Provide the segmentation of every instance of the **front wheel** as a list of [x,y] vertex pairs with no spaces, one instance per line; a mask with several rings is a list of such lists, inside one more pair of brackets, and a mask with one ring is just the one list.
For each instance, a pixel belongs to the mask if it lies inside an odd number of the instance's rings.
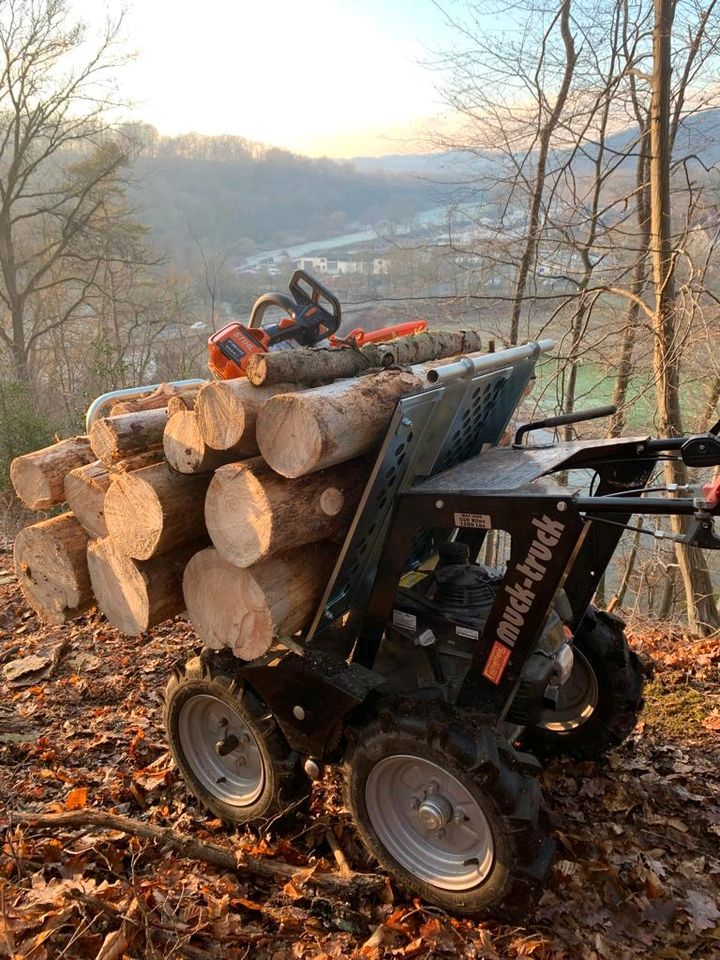
[[269,711],[255,693],[224,672],[220,666],[196,656],[176,670],[166,689],[164,718],[166,733],[171,751],[183,778],[195,797],[215,815],[232,824],[254,823],[262,824],[293,806],[309,792],[309,782],[299,767],[299,757],[289,746]]
[[389,718],[375,719],[356,733],[344,759],[346,801],[365,844],[384,868],[425,900],[460,914],[522,917],[533,904],[552,862],[554,844],[541,825],[541,793],[536,781],[513,767],[513,750],[486,727],[472,731],[454,722],[437,727],[420,717],[393,713]]
[[597,759],[624,741],[635,727],[643,702],[642,696],[644,681],[641,665],[637,656],[629,647],[620,618],[590,608],[576,634],[573,645],[574,661],[570,677],[559,690],[556,706],[543,712],[539,725],[526,729],[521,738],[523,748],[545,759],[564,754],[582,759]]

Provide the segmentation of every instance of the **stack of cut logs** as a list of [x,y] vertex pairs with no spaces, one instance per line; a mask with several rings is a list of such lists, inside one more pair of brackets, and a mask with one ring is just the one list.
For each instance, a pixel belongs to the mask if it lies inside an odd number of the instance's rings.
[[112,407],[108,417],[94,421],[87,436],[66,439],[14,460],[10,474],[17,495],[29,509],[47,511],[66,502],[68,510],[21,530],[14,545],[17,576],[27,602],[46,621],[57,624],[76,618],[96,605],[117,629],[134,636],[186,610],[201,640],[212,649],[229,648],[242,659],[253,659],[308,625],[358,503],[376,452],[400,397],[429,388],[426,373],[433,361],[480,350],[479,335],[473,331],[426,333],[376,345],[284,350],[253,357],[245,379],[208,382],[199,389],[180,391],[164,387],[149,396]]

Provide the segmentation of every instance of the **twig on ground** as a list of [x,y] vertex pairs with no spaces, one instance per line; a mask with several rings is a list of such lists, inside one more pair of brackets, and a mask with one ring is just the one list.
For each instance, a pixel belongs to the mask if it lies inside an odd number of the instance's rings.
[[13,814],[13,822],[44,828],[68,828],[92,826],[101,829],[116,830],[156,842],[172,849],[184,857],[201,861],[225,870],[244,871],[257,877],[285,882],[296,879],[302,884],[306,883],[330,893],[346,897],[366,897],[378,893],[386,884],[385,878],[374,874],[351,873],[346,876],[299,867],[266,858],[250,857],[241,851],[234,852],[217,844],[197,840],[167,827],[159,827],[140,821],[98,810],[81,810],[50,814],[20,811]]

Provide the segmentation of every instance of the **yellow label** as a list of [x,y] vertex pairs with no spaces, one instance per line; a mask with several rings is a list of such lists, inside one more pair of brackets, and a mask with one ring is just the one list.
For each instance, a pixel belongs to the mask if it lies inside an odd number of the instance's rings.
[[412,571],[403,575],[403,576],[400,580],[400,586],[407,588],[409,588],[426,578],[429,574],[418,571]]

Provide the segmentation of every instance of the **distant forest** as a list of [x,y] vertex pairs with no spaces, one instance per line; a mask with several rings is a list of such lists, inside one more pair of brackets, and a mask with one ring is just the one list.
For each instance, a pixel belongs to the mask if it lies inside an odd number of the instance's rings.
[[225,252],[230,260],[239,259],[259,249],[273,248],[344,233],[360,225],[408,219],[438,202],[437,187],[401,174],[359,173],[350,162],[308,158],[233,136],[212,137],[193,134],[165,138],[149,125],[135,125],[125,129],[136,145],[130,192],[137,219],[151,226],[155,243],[181,258],[195,249],[198,241]]

